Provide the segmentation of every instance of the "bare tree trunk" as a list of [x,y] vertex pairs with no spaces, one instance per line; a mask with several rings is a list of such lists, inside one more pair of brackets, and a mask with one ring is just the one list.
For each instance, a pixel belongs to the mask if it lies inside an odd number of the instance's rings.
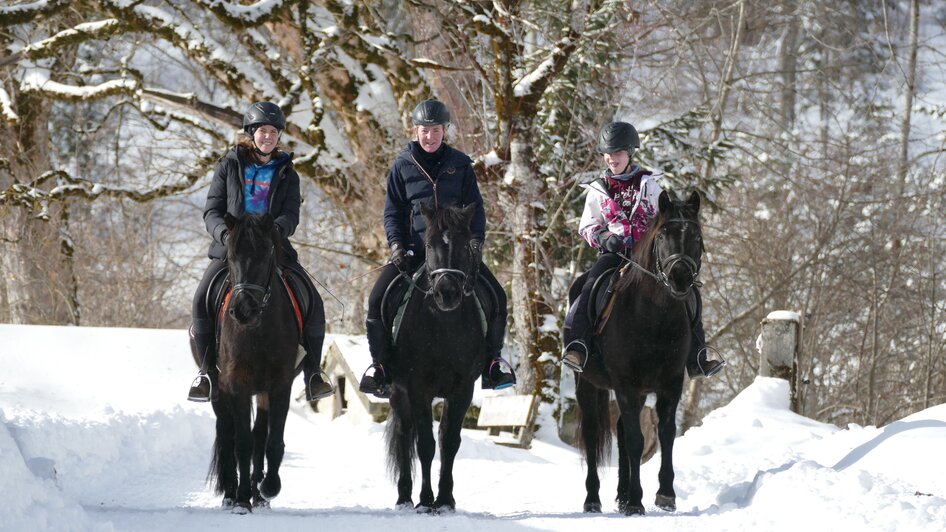
[[906,88],[904,96],[904,105],[902,113],[900,148],[897,173],[898,181],[898,196],[902,196],[905,191],[907,175],[910,163],[909,158],[909,141],[911,125],[913,99],[916,91],[916,70],[918,46],[919,0],[911,0],[910,7],[911,17],[910,21],[908,62],[905,73],[906,81]]
[[782,80],[779,110],[783,129],[789,131],[794,127],[796,116],[795,112],[797,96],[796,81],[797,77],[798,43],[800,20],[796,14],[797,6],[794,1],[788,1],[785,6],[788,12],[787,26],[779,48],[779,61]]

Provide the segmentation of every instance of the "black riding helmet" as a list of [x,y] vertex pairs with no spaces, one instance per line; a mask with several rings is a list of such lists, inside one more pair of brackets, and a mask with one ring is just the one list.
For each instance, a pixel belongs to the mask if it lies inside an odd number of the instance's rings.
[[271,102],[258,102],[253,104],[245,111],[243,119],[243,129],[246,134],[252,137],[258,127],[265,125],[269,125],[274,127],[281,132],[285,130],[286,126],[286,119],[284,114],[279,106]]
[[640,147],[640,140],[638,132],[633,125],[625,122],[611,122],[603,127],[600,132],[599,137],[598,151],[603,154],[609,154],[624,150],[628,151],[629,155],[633,156],[635,150]]
[[450,121],[450,113],[445,104],[435,99],[429,99],[423,101],[415,107],[411,115],[414,126],[428,126],[440,124],[446,126]]

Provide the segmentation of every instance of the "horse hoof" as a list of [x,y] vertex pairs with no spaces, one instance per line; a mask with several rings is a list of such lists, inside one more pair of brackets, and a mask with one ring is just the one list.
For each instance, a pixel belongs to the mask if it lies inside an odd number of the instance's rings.
[[260,485],[260,494],[265,500],[270,500],[276,497],[281,492],[281,482],[279,476],[276,474],[271,474],[266,476],[266,477]]
[[231,509],[231,513],[239,515],[244,515],[249,513],[253,510],[250,504],[251,503],[242,501],[234,503],[234,505]]
[[437,514],[445,514],[443,513],[450,514],[455,513],[456,509],[455,508],[455,503],[441,503],[437,502],[439,503],[435,503],[434,509]]
[[268,509],[270,505],[269,501],[264,498],[260,497],[254,497],[252,507],[257,509],[261,508]]
[[602,513],[602,507],[600,502],[591,502],[589,503],[585,503],[583,509],[585,513]]
[[645,508],[641,505],[634,505],[628,504],[624,512],[624,515],[628,516],[641,515],[645,515]]
[[655,504],[658,508],[670,512],[676,511],[675,501],[675,497],[657,494]]
[[414,509],[416,513],[423,514],[428,514],[433,513],[434,510],[432,506],[422,503],[418,503]]
[[408,511],[414,509],[413,501],[409,499],[405,501],[399,501],[395,506],[395,510],[400,511]]
[[221,509],[230,509],[234,506],[235,502],[233,498],[227,497],[225,497],[222,501],[221,505]]

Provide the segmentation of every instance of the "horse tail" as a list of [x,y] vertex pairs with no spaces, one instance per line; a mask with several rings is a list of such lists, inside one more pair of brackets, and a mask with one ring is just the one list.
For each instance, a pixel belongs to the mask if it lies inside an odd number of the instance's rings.
[[222,446],[219,438],[215,438],[213,446],[212,457],[206,478],[206,482],[212,486],[215,494],[220,495],[224,493],[224,488],[220,480],[226,473],[223,469],[224,461],[222,457]]
[[387,445],[387,470],[389,477],[396,481],[403,471],[409,471],[412,478],[413,477],[416,454],[417,429],[407,391],[395,388],[390,399],[390,409],[385,434]]
[[579,377],[577,384],[576,394],[579,405],[579,448],[589,464],[599,465],[603,462],[609,461],[612,447],[612,430],[609,406],[610,402],[610,394],[608,390],[597,388]]

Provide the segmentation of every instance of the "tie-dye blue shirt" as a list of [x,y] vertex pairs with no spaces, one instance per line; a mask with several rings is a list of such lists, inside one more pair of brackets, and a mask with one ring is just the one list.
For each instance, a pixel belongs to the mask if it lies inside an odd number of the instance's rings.
[[251,163],[246,166],[245,171],[244,198],[245,196],[245,210],[247,214],[263,214],[268,212],[269,204],[269,199],[271,184],[276,171],[282,159],[274,159],[263,165],[258,165]]

